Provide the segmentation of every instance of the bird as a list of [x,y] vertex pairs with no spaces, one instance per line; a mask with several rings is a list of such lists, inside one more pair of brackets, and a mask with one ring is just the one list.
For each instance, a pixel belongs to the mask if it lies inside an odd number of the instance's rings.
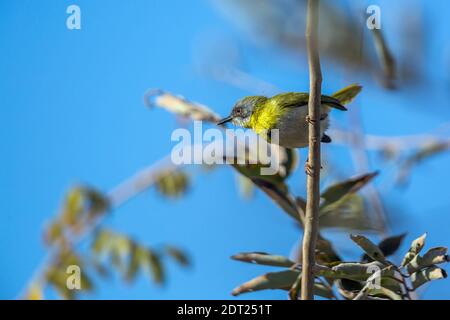
[[[229,122],[237,126],[251,129],[270,143],[276,143],[282,147],[291,148],[304,148],[308,146],[309,142],[308,119],[308,107],[309,93],[301,92],[289,92],[276,95],[272,97],[260,96],[250,96],[240,99],[233,107],[230,115],[217,122],[217,125],[223,125]],[[328,115],[332,108],[343,111],[348,110],[344,105],[352,101],[363,87],[357,84],[352,84],[337,92],[330,96],[326,95],[321,95],[320,130],[321,142],[325,143],[329,143],[333,140],[325,133],[329,126],[329,119]],[[278,129],[279,136],[277,141],[272,141],[272,129]]]

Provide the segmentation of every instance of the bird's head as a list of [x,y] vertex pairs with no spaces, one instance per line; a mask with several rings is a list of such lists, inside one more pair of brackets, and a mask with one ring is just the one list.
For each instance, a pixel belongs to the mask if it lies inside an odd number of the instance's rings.
[[219,121],[216,125],[221,125],[231,121],[235,125],[240,126],[246,128],[250,128],[250,122],[251,116],[255,110],[257,106],[265,102],[267,98],[263,96],[249,96],[251,97],[246,97],[238,101],[233,108],[229,116]]

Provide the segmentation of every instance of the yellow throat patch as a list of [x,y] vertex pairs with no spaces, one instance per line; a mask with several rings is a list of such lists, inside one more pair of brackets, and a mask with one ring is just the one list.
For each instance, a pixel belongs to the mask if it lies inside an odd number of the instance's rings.
[[281,108],[274,103],[268,100],[260,106],[256,107],[250,118],[249,127],[254,130],[258,134],[262,134],[267,131],[277,128],[278,120],[287,110]]

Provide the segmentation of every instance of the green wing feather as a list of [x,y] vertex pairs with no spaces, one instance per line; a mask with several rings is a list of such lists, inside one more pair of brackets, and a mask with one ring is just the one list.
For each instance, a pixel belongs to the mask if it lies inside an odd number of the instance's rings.
[[[321,98],[321,103],[326,105],[343,111],[347,110],[343,105],[349,103],[362,91],[362,86],[356,84],[352,84],[336,92],[332,96],[322,95]],[[291,92],[289,93],[283,93],[275,96],[270,99],[272,103],[279,106],[281,109],[286,108],[300,107],[308,105],[309,93]]]
[[[306,106],[308,105],[309,95],[308,93],[291,92],[289,93],[285,93],[277,95],[271,98],[271,102],[277,104],[281,109],[288,108],[292,108]],[[325,95],[321,95],[321,103],[334,108],[345,111],[347,110],[340,102],[339,100],[333,97]]]

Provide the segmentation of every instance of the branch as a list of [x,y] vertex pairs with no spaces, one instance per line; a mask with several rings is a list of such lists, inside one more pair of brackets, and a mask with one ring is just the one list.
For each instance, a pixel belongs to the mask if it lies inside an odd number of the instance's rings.
[[310,79],[310,90],[308,110],[309,130],[309,149],[307,166],[308,170],[307,181],[307,200],[305,226],[303,241],[303,263],[301,295],[302,300],[310,299],[314,299],[313,289],[314,287],[314,280],[313,267],[315,264],[315,254],[316,242],[319,230],[318,218],[320,195],[320,169],[321,165],[320,154],[320,108],[322,75],[321,74],[320,60],[318,52],[318,30],[319,0],[308,0],[307,15],[306,37]]
[[[163,170],[177,170],[176,166],[170,162],[170,156],[167,156],[156,163],[142,170],[129,179],[121,183],[107,194],[109,201],[111,211],[116,209],[126,203],[137,195],[146,190],[156,183],[158,174]],[[48,266],[52,264],[59,251],[58,246],[52,246],[47,253],[33,274],[19,294],[17,299],[22,299],[33,283],[45,284],[44,276]],[[106,215],[103,214],[93,221],[89,227],[80,234],[70,239],[70,246],[74,247],[80,243],[86,237],[91,234],[94,229],[102,223]]]
[[[398,152],[419,148],[429,144],[450,142],[449,138],[443,135],[433,132],[425,133],[409,135],[387,136],[381,136],[369,134],[363,134],[362,141],[366,150],[383,151],[381,150],[389,149],[398,150]],[[352,145],[354,137],[354,132],[338,129],[334,129],[329,129],[328,132],[332,135],[334,144],[347,145]]]

